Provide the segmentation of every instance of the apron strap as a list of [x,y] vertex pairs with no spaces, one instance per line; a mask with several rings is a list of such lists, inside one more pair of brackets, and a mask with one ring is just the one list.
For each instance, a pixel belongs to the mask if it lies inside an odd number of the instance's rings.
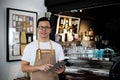
[[51,40],[49,40],[51,48],[51,52],[53,56],[53,48]]
[[[37,48],[38,59],[42,58],[41,57],[40,44],[40,38],[38,38],[38,50]],[[49,40],[51,49],[51,53],[53,56],[53,48],[51,40]]]
[[38,49],[37,50],[38,58],[39,60],[41,55],[39,54],[41,54],[40,51],[40,38],[38,38]]

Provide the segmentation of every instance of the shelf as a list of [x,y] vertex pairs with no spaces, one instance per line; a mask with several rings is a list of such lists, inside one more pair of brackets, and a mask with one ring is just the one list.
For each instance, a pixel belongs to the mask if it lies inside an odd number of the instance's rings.
[[76,59],[79,60],[83,60],[96,61],[103,61],[110,62],[109,59],[110,58],[94,58],[90,57],[92,58],[79,57],[69,56],[65,56],[65,59],[69,59],[76,60]]

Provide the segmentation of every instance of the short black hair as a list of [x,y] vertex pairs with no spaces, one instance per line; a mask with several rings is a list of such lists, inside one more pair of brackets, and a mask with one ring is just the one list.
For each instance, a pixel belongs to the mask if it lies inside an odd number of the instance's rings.
[[37,24],[37,28],[38,26],[40,21],[48,21],[50,23],[50,27],[53,27],[51,26],[51,22],[48,18],[44,17],[42,17],[38,19]]

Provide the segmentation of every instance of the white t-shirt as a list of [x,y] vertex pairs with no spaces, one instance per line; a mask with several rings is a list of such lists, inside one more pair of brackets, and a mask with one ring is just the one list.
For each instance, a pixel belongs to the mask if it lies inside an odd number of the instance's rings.
[[[31,64],[33,66],[35,61],[36,53],[36,52],[38,48],[38,41],[36,40],[32,42],[28,44],[27,44],[24,50],[23,55],[21,59],[25,61],[30,62],[30,66]],[[55,49],[56,61],[56,62],[62,60],[64,60],[65,56],[64,58],[64,54],[62,46],[54,41],[50,41],[52,42],[53,49]],[[51,49],[49,40],[48,42],[40,42],[40,49]],[[46,56],[46,58],[47,58],[47,57]]]

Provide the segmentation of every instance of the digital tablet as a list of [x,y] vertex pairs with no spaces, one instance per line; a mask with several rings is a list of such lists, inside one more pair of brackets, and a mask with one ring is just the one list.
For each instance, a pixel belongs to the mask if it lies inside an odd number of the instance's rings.
[[58,62],[49,70],[52,71],[56,71],[54,70],[62,66],[65,66],[67,62],[65,61],[61,61],[63,62]]

